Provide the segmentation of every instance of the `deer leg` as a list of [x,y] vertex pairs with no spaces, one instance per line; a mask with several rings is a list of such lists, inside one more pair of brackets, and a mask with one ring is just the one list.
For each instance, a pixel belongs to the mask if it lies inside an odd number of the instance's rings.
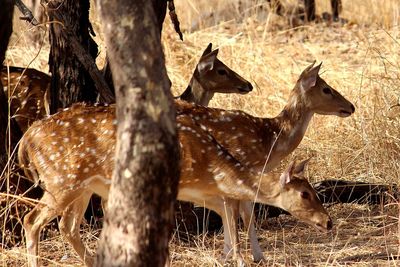
[[61,220],[59,224],[60,230],[63,235],[69,242],[82,260],[86,266],[93,266],[93,257],[86,249],[83,243],[79,233],[80,225],[82,221],[84,214],[90,200],[92,193],[86,193],[80,197],[70,204],[63,212]]
[[252,202],[246,201],[240,201],[239,211],[245,227],[247,229],[247,233],[249,237],[250,241],[253,258],[254,261],[257,262],[264,260],[264,256],[261,248],[258,241],[256,232],[255,227],[255,222],[254,218]]
[[[233,252],[233,257],[237,262],[238,266],[244,266],[245,264],[240,252],[239,238],[238,235],[237,222],[239,215],[239,201],[230,199],[224,199],[224,208],[222,216],[223,225],[224,229],[224,239],[225,243],[224,248],[224,252],[228,258],[231,251]],[[231,247],[228,247],[227,244],[231,244]]]
[[58,215],[55,208],[51,207],[48,203],[54,203],[54,197],[47,192],[45,192],[42,198],[40,203],[30,212],[24,217],[24,227],[26,239],[26,243],[28,258],[28,266],[33,267],[38,266],[38,251],[39,235],[42,228],[49,222]]

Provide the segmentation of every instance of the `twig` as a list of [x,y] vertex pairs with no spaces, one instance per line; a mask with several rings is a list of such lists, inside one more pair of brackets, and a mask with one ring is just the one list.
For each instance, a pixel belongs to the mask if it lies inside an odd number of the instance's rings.
[[18,201],[19,202],[23,202],[27,204],[34,205],[35,205],[42,202],[41,201],[36,199],[31,198],[23,196],[6,193],[1,193],[0,191],[0,203],[6,201],[3,199],[12,198]]
[[28,8],[26,6],[21,0],[16,0],[15,3],[15,4],[23,15],[24,16],[20,17],[21,20],[25,20],[32,24],[33,26],[37,26],[39,25],[38,21],[34,18],[32,11]]
[[94,60],[82,46],[73,33],[69,30],[65,29],[64,37],[70,40],[70,45],[72,49],[71,49],[80,62],[86,69],[93,80],[102,100],[106,103],[111,103],[115,102],[115,97],[106,82],[104,78],[99,69],[98,69]]
[[169,14],[172,22],[174,26],[175,31],[179,34],[180,39],[183,41],[183,35],[180,29],[180,23],[178,19],[177,15],[175,11],[175,8],[173,0],[169,0],[168,3]]
[[393,106],[389,107],[389,111],[390,110],[396,107],[400,107],[400,102],[399,104],[391,105]]

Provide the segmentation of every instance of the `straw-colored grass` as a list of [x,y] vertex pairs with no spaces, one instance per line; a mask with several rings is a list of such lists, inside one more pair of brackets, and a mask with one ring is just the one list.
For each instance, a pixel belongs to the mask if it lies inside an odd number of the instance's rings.
[[[266,1],[231,1],[189,1],[175,1],[184,34],[184,42],[179,41],[167,16],[164,26],[163,43],[169,77],[173,83],[172,91],[175,96],[185,89],[197,61],[202,52],[210,41],[220,49],[219,58],[244,77],[250,80],[255,88],[253,92],[244,96],[230,95],[216,96],[210,106],[244,110],[254,115],[270,117],[278,114],[283,107],[291,89],[302,70],[314,60],[323,61],[322,76],[325,80],[356,105],[356,113],[348,118],[318,116],[314,117],[301,144],[290,157],[302,158],[314,156],[307,170],[312,182],[329,178],[387,183],[399,183],[400,176],[400,7],[397,0],[343,0],[343,17],[349,21],[346,25],[323,23],[302,25],[292,28],[293,21],[270,13]],[[335,222],[335,230],[328,234],[321,234],[288,216],[284,216],[264,222],[259,233],[261,245],[267,259],[265,266],[398,266],[400,262],[395,256],[399,254],[399,212],[397,204],[383,207],[372,207],[357,205],[338,205],[328,208]],[[174,266],[209,266],[221,264],[223,240],[222,234],[195,236],[190,244],[184,243],[175,236],[171,243],[171,259]],[[39,53],[27,43],[28,27],[19,21],[7,55],[8,62],[13,65],[34,67],[47,72],[48,45],[44,45]],[[58,232],[54,232],[51,238],[41,242],[41,255],[45,264],[66,266],[79,264],[77,257],[66,243],[61,240]],[[24,250],[21,246],[0,252],[0,266],[24,265]],[[96,244],[95,230],[85,226],[83,233],[93,249]],[[317,1],[317,14],[330,10],[329,1]],[[297,0],[283,1],[289,13],[297,4]],[[243,243],[245,259],[251,264],[251,255],[248,247]],[[104,56],[104,45],[100,34],[99,39],[101,51],[100,57]],[[100,27],[96,21],[95,30]]]

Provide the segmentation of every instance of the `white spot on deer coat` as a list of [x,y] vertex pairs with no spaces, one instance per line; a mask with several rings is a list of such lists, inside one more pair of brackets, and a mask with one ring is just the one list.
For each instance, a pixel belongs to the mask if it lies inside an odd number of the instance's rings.
[[123,172],[124,177],[128,179],[132,177],[133,174],[132,173],[129,169],[130,168],[126,168]]
[[214,174],[214,179],[218,181],[222,180],[225,176],[226,174],[223,172],[221,172],[219,173],[215,175]]

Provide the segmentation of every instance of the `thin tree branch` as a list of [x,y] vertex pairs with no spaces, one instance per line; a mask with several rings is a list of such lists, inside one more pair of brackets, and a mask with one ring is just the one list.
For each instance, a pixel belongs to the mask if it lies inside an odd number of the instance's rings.
[[115,102],[115,97],[97,66],[94,60],[82,46],[75,36],[70,30],[64,29],[63,36],[68,40],[70,40],[70,45],[75,55],[88,72],[93,80],[102,100],[107,103],[111,103]]
[[28,8],[27,7],[21,0],[15,0],[15,4],[18,8],[20,11],[24,16],[20,17],[21,20],[25,20],[27,21],[34,26],[38,26],[39,24],[39,23],[35,18],[33,15],[32,11]]
[[173,0],[169,0],[168,3],[169,15],[174,26],[175,31],[179,34],[180,39],[183,41],[183,35],[180,28],[180,23],[178,19],[177,15],[175,11],[175,8]]

